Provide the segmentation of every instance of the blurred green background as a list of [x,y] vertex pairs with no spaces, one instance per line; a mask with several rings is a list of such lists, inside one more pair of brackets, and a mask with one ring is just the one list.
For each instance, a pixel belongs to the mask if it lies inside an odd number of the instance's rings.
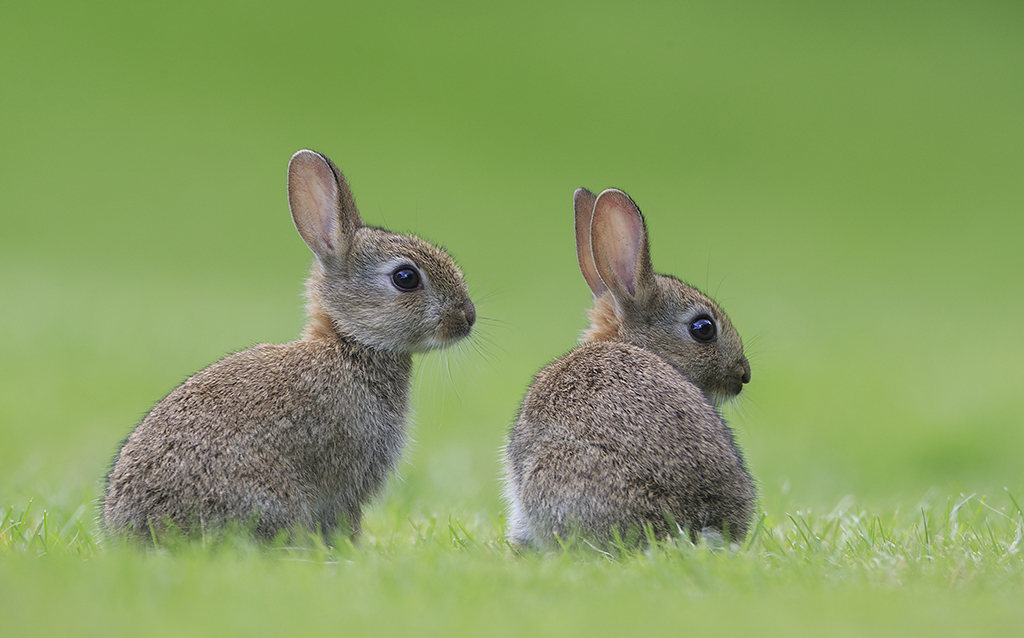
[[74,506],[99,495],[101,476],[123,437],[155,402],[188,375],[235,349],[296,338],[303,324],[302,285],[311,255],[291,226],[285,194],[286,161],[300,147],[328,154],[348,176],[365,221],[444,244],[463,266],[482,317],[472,348],[418,360],[415,443],[383,502],[414,512],[490,517],[501,510],[499,448],[534,371],[575,345],[591,297],[575,264],[571,199],[574,188],[623,188],[648,217],[655,268],[703,288],[723,304],[748,345],[754,378],[729,416],[762,490],[766,510],[830,509],[847,494],[868,505],[910,508],[930,495],[1019,493],[1024,485],[1024,330],[1024,115],[1024,5],[1018,2],[716,3],[466,3],[5,3],[0,12],[0,504]]

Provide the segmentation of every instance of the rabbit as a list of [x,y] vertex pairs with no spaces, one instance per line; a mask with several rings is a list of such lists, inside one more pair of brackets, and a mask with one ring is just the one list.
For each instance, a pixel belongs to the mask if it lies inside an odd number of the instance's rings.
[[468,336],[477,316],[461,271],[447,252],[417,237],[393,233],[363,224],[344,176],[326,156],[303,149],[291,158],[288,169],[288,200],[294,225],[314,256],[306,288],[308,322],[300,339],[283,345],[261,344],[228,356],[193,375],[158,403],[124,441],[108,473],[101,522],[110,535],[145,539],[173,527],[190,537],[237,522],[263,540],[303,528],[320,533],[328,544],[336,533],[347,530],[356,540],[361,528],[361,506],[379,491],[404,450],[413,353],[444,347]]
[[645,221],[634,201],[623,191],[609,188],[598,196],[581,188],[574,195],[576,245],[579,267],[595,299],[579,346],[539,371],[525,396],[505,447],[506,475],[505,495],[509,505],[509,539],[513,546],[547,550],[574,540],[605,545],[617,542],[645,543],[648,528],[659,538],[686,531],[695,543],[701,535],[710,542],[745,539],[756,498],[754,484],[732,434],[716,407],[739,393],[752,374],[739,335],[718,305],[696,289],[672,277],[653,273]]

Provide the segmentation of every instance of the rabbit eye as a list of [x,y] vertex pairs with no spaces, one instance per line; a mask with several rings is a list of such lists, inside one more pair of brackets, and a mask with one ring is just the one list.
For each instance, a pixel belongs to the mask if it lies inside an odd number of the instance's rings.
[[716,333],[716,327],[713,321],[704,315],[693,320],[689,326],[689,332],[694,339],[700,342],[709,342],[715,339]]
[[415,269],[410,266],[401,266],[392,273],[392,281],[396,288],[405,291],[410,291],[419,287],[421,282],[420,274]]

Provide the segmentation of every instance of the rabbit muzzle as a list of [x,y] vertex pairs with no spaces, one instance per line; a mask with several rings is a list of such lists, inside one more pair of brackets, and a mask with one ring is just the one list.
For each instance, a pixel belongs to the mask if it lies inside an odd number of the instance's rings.
[[466,322],[470,328],[473,326],[476,320],[476,313],[474,304],[467,298],[463,306],[463,313]]
[[467,298],[461,305],[450,308],[443,315],[432,340],[432,347],[441,347],[459,340],[469,335],[476,320],[476,312],[474,304]]
[[743,356],[736,366],[738,374],[739,372],[742,384],[746,384],[750,382],[751,378],[751,370],[749,362],[747,358]]
[[726,381],[728,388],[728,394],[732,396],[738,395],[742,390],[744,385],[750,382],[751,378],[751,370],[749,362],[744,355],[740,360],[733,365]]

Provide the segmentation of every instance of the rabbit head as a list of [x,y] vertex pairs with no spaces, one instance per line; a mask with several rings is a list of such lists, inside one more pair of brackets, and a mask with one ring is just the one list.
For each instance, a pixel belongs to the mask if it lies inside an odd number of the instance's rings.
[[750,379],[750,365],[744,354],[742,341],[726,315],[716,303],[696,289],[673,277],[653,273],[646,226],[638,207],[625,192],[615,189],[605,190],[597,196],[583,188],[576,190],[574,201],[577,254],[581,271],[596,300],[590,312],[591,326],[584,334],[583,341],[616,341],[628,343],[656,353],[689,378],[717,405],[737,395]]
[[288,171],[288,198],[294,225],[315,257],[307,287],[308,309],[312,320],[306,332],[309,337],[329,330],[374,348],[405,354],[440,348],[468,335],[476,318],[475,308],[469,298],[462,272],[446,252],[417,237],[397,234],[363,224],[344,176],[327,157],[310,150],[301,150],[292,157]]

